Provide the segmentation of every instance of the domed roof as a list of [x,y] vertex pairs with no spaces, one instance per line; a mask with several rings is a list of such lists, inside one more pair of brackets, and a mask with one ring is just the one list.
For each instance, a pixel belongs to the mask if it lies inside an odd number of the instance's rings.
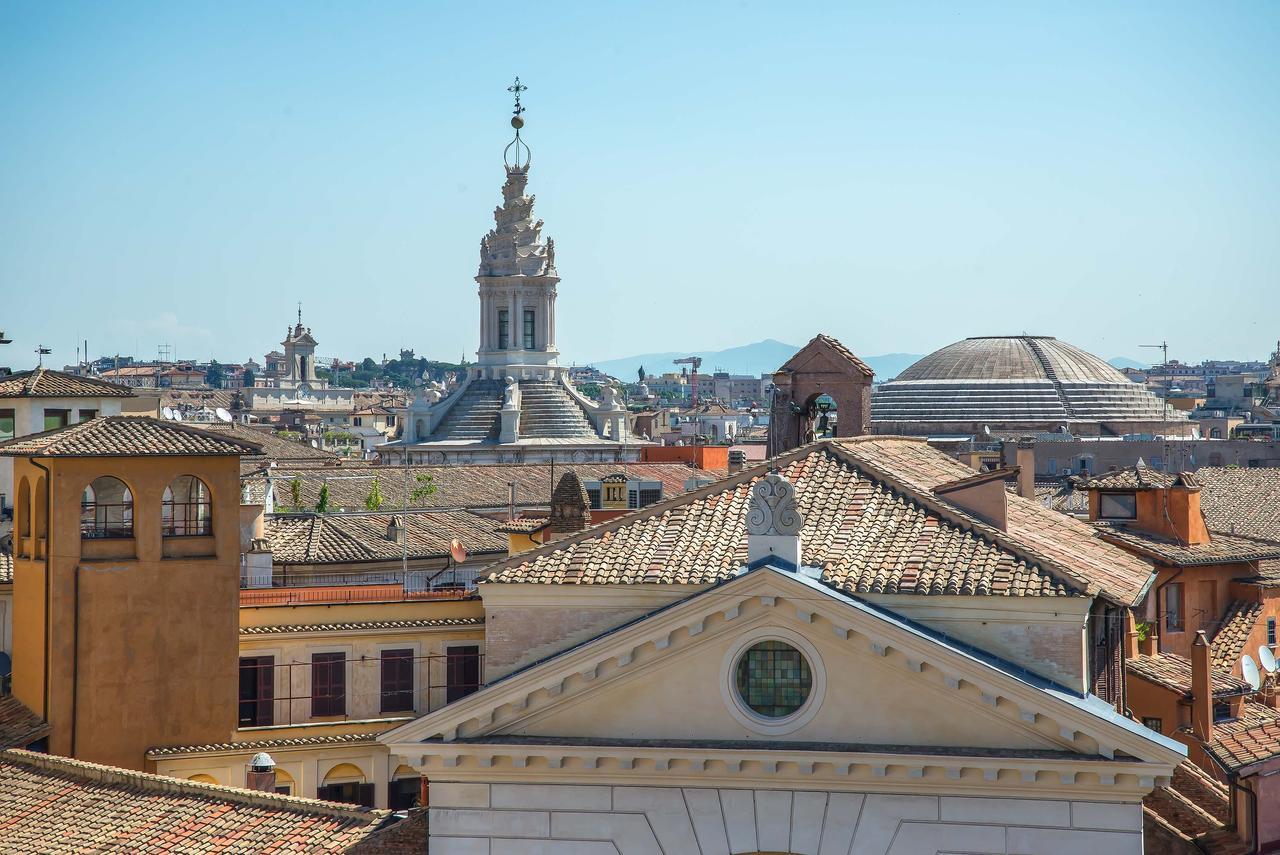
[[934,380],[1057,380],[1061,382],[1091,382],[1132,384],[1127,378],[1103,359],[1053,337],[1022,336],[1018,337],[972,337],[946,346],[919,360],[896,377],[895,381]]
[[[1018,336],[1014,337],[973,337],[949,345],[923,358],[873,392],[871,418],[877,432],[980,431],[984,426],[997,429],[1054,430],[1067,423],[1145,423],[1143,429],[1152,429],[1165,420],[1185,420],[1185,414],[1170,410],[1166,416],[1164,404],[1142,384],[1133,383],[1101,358],[1052,337]],[[1111,432],[1136,430],[1138,425],[1117,425]]]

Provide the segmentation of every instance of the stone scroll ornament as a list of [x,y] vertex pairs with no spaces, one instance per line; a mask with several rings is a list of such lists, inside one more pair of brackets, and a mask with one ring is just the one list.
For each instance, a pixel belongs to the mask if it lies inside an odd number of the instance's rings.
[[794,487],[787,479],[776,473],[770,473],[755,483],[752,488],[746,523],[748,533],[754,535],[798,535],[805,521],[797,508]]

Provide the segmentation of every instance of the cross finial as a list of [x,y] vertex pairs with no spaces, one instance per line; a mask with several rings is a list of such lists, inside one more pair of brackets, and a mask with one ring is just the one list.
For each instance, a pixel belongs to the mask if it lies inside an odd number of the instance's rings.
[[521,93],[529,88],[522,84],[517,76],[511,86],[507,87],[507,91],[514,93],[514,106],[513,115],[518,116],[524,112],[525,110],[521,104]]
[[301,301],[298,301],[297,308],[297,322],[300,327],[301,325]]

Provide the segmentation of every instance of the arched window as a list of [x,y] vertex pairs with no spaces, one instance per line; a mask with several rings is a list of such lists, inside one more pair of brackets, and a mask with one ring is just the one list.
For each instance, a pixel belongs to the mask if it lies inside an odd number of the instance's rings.
[[133,501],[130,489],[120,480],[110,476],[104,476],[96,479],[86,487],[82,496],[81,513],[81,530],[83,538],[128,538],[133,536]]
[[208,488],[200,479],[193,476],[183,475],[174,479],[164,492],[162,500],[162,532],[164,536],[206,536],[212,534],[212,508]]

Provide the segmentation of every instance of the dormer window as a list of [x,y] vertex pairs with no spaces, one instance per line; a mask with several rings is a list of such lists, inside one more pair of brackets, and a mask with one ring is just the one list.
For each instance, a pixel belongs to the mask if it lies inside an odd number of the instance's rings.
[[1136,499],[1136,494],[1131,492],[1121,493],[1104,493],[1099,494],[1099,518],[1117,520],[1132,520],[1137,518]]

